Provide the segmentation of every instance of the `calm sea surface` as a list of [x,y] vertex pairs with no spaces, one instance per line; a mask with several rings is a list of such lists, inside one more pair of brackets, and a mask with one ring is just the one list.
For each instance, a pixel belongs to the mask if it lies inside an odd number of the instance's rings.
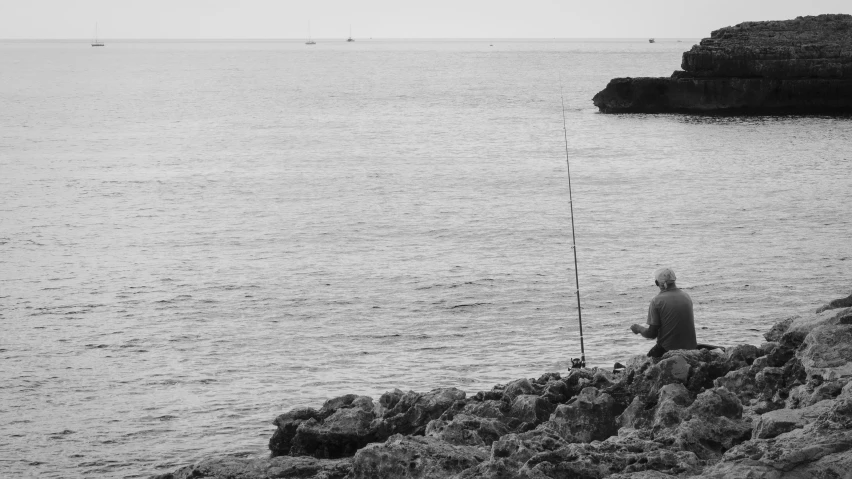
[[357,41],[349,45],[336,39],[308,47],[301,42],[109,43],[103,49],[70,42],[0,42],[0,477],[145,477],[214,454],[265,455],[273,417],[292,408],[352,392],[376,397],[386,390],[458,387],[472,393],[514,379],[567,370],[579,347],[559,78],[564,85],[586,347],[589,364],[608,367],[652,346],[627,331],[632,322],[644,322],[656,267],[670,264],[695,302],[700,342],[758,344],[772,322],[848,294],[852,285],[852,122],[849,118],[616,116],[597,114],[590,98],[614,76],[669,76],[692,41]]

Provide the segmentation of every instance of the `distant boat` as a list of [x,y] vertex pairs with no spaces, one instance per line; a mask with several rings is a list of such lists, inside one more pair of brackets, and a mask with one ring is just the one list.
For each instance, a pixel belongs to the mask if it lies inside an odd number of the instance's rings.
[[349,42],[353,42],[356,41],[352,38],[351,29],[351,24],[350,26],[350,33],[348,39],[345,41]]
[[304,43],[307,45],[314,45],[317,43],[311,39],[310,30],[310,23],[309,21],[308,28],[308,37],[306,42]]
[[106,45],[104,43],[99,41],[98,38],[98,27],[96,22],[95,34],[93,42],[91,44],[92,47],[102,47]]
[[655,43],[655,39],[653,38],[651,38],[647,41],[649,41],[649,43]]

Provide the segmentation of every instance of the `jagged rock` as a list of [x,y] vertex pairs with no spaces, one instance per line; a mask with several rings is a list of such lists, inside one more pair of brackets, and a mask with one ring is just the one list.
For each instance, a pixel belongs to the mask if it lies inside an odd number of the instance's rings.
[[852,78],[852,15],[826,15],[799,17],[793,20],[777,21],[747,22],[713,31],[710,36],[683,54],[682,69],[697,77],[823,78]]
[[825,305],[817,309],[815,313],[820,313],[831,309],[852,307],[852,294],[848,295],[850,296],[844,298],[836,299]]
[[350,394],[327,400],[319,411],[309,408],[299,408],[279,416],[273,421],[277,428],[268,444],[273,457],[290,454],[295,455],[309,455],[321,458],[337,458],[354,454],[356,449],[376,440],[370,423],[375,418],[372,398]]
[[357,450],[377,440],[375,431],[371,424],[374,420],[373,405],[371,400],[352,407],[341,407],[321,422],[313,418],[305,421],[299,425],[293,438],[290,454],[296,456],[302,456],[307,455],[319,458],[339,458],[353,455]]
[[790,409],[794,409],[807,407],[827,399],[833,399],[839,396],[845,384],[839,380],[823,381],[822,376],[811,376],[807,383],[791,389],[785,406]]
[[847,477],[852,467],[852,429],[852,399],[841,399],[834,402],[831,409],[806,426],[780,435],[771,439],[753,439],[737,446],[726,452],[719,463],[705,470],[700,477],[715,478],[760,478],[799,477]]
[[[843,324],[825,325],[813,329],[804,340],[804,349],[800,355],[802,365],[808,377],[816,375],[828,380],[843,377],[852,376],[852,325]],[[841,314],[849,311],[843,310]]]
[[458,475],[456,479],[574,478],[618,477],[609,474],[624,472],[626,477],[667,477],[666,473],[681,474],[700,471],[701,462],[694,453],[683,451],[668,451],[665,446],[651,440],[640,431],[622,428],[617,435],[600,442],[570,444],[545,428],[521,434],[510,434],[493,444],[489,460]]
[[619,474],[614,474],[607,477],[610,479],[669,479],[674,478],[679,476],[673,475],[654,470],[648,471],[643,471],[631,473]]
[[392,391],[388,391],[380,396],[379,401],[375,404],[374,413],[376,417],[382,417],[389,411],[395,407],[406,393],[397,388]]
[[660,360],[634,358],[629,363],[616,384],[604,390],[616,400],[615,413],[620,414],[627,409],[634,411],[653,408],[657,401],[657,396],[660,390],[667,385],[675,383],[684,384],[693,396],[705,389],[713,387],[714,380],[725,375],[730,369],[729,359],[720,351],[698,350],[676,350],[665,353]]
[[439,419],[431,421],[427,426],[425,434],[430,437],[436,437],[454,445],[489,446],[496,440],[512,431],[511,427],[499,420],[468,415],[462,413],[454,416],[452,420],[446,421]]
[[535,455],[547,451],[552,451],[567,446],[569,443],[553,431],[545,428],[540,428],[533,431],[517,434],[508,434],[492,444],[490,461],[502,460],[506,460],[519,465],[524,463]]
[[[511,432],[522,432],[533,428],[540,423],[548,419],[556,406],[543,397],[530,394],[515,395],[512,402],[508,403],[508,397],[504,397],[501,401],[492,400],[463,402],[457,401],[441,415],[439,419],[431,421],[426,427],[426,435],[441,438],[453,444],[474,445],[489,445],[501,436]],[[547,384],[560,383],[557,379]]]
[[715,387],[724,387],[734,392],[743,404],[749,404],[752,411],[759,414],[775,409],[785,407],[790,391],[805,383],[805,374],[801,362],[796,356],[796,350],[788,343],[798,337],[799,331],[794,333],[784,332],[783,336],[789,339],[780,343],[767,343],[760,350],[768,353],[753,360],[752,365],[728,372],[725,376],[715,379],[713,383]]
[[529,380],[524,378],[511,382],[507,384],[503,394],[503,397],[506,401],[511,403],[518,395],[533,395],[538,393],[536,386]]
[[561,380],[555,380],[547,383],[542,393],[541,397],[553,404],[557,404],[565,402],[576,394],[568,385],[567,383]]
[[352,460],[352,472],[348,479],[405,478],[416,479],[447,478],[464,470],[476,466],[488,458],[487,449],[471,446],[453,445],[433,437],[413,436],[405,436],[398,434],[391,437],[384,443],[374,443],[358,451]]
[[702,459],[711,459],[719,456],[731,448],[750,438],[752,429],[750,421],[742,419],[742,406],[736,396],[722,387],[702,392],[683,414],[687,418],[672,430],[662,430],[655,434],[655,439],[674,444],[678,449],[692,452]]
[[466,393],[455,388],[446,388],[444,389],[436,389],[424,394],[415,393],[411,391],[397,398],[395,393],[393,400],[388,400],[388,404],[393,403],[393,406],[384,410],[381,418],[377,418],[372,426],[375,430],[377,440],[383,440],[395,434],[403,434],[420,435],[424,434],[428,422],[439,417],[457,401],[465,399]]
[[718,378],[714,381],[714,386],[718,388],[723,387],[731,391],[735,391],[741,402],[747,404],[757,396],[758,392],[755,380],[755,369],[754,366],[751,368],[742,368],[738,370],[727,373],[724,377]]
[[193,479],[197,478],[220,479],[271,479],[275,478],[284,479],[344,479],[352,470],[351,459],[327,460],[322,460],[310,457],[297,457],[283,456],[269,459],[221,458],[206,460],[194,465],[182,467],[173,473],[155,476],[151,479]]
[[675,427],[689,417],[689,412],[687,408],[694,402],[688,390],[682,384],[670,384],[661,389],[658,402],[650,425],[653,431],[658,431],[663,429]]
[[[486,418],[505,418],[505,411],[508,405],[502,401],[492,400],[485,400],[487,401],[476,402],[472,401],[465,404],[455,403],[463,407],[460,412],[474,416]],[[452,409],[448,409],[441,417],[441,419],[452,419]]]
[[752,433],[752,438],[763,439],[768,439],[804,426],[812,422],[819,416],[829,411],[834,404],[833,400],[824,400],[813,405],[799,409],[782,409],[771,411],[761,415],[754,425]]
[[543,423],[540,427],[550,429],[568,442],[589,442],[593,440],[602,440],[616,433],[615,416],[613,409],[614,401],[608,394],[599,392],[597,388],[587,387],[580,392],[573,402],[558,406],[547,422]]
[[689,377],[690,367],[689,363],[681,356],[676,356],[663,359],[656,366],[660,369],[663,377],[669,377],[674,380],[685,383]]
[[806,336],[797,331],[784,334],[780,343],[777,343],[766,352],[765,356],[756,359],[752,364],[761,360],[757,367],[782,367],[791,359],[795,356],[796,351],[804,340]]
[[764,337],[767,342],[773,342],[777,343],[790,326],[795,319],[797,319],[797,316],[792,316],[776,323],[772,327],[769,331],[763,334]]
[[821,15],[784,21],[748,22],[715,31],[683,55],[682,71],[677,71],[669,78],[615,78],[592,99],[594,103],[603,113],[711,112],[720,111],[754,113],[846,113],[852,111],[852,37],[849,33],[852,20],[851,15]]
[[731,370],[734,370],[749,366],[753,363],[756,358],[765,354],[761,349],[753,345],[747,344],[740,344],[726,350],[726,355],[728,366]]
[[784,345],[791,348],[796,349],[803,344],[805,337],[814,329],[820,326],[829,325],[838,325],[849,322],[846,318],[847,314],[852,313],[852,307],[839,310],[826,310],[820,313],[806,315],[796,316],[779,341]]
[[512,404],[508,415],[521,421],[536,425],[548,419],[554,409],[554,405],[545,399],[534,395],[521,395],[516,397]]
[[[541,452],[528,459],[521,468],[517,477],[542,478],[603,478],[615,473],[634,474],[646,471],[655,471],[671,475],[680,475],[699,471],[702,464],[698,457],[692,452],[670,450],[656,442],[645,439],[631,430],[626,430],[624,435],[614,436],[604,441],[580,444],[571,444],[555,450]],[[662,477],[652,474],[643,477]]]
[[299,408],[278,416],[272,423],[278,427],[270,439],[268,446],[273,457],[289,454],[292,444],[292,440],[295,435],[299,425],[308,420],[320,417],[319,412],[311,408]]
[[686,418],[685,410],[693,401],[689,391],[680,382],[667,385],[660,389],[658,396],[649,398],[636,396],[630,406],[615,420],[621,428],[641,429],[650,428],[656,430],[674,426]]

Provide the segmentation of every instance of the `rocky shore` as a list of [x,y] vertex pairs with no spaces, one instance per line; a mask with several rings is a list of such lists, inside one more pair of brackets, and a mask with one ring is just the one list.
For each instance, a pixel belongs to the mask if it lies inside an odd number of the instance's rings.
[[747,22],[713,31],[710,38],[706,38],[683,54],[681,71],[675,71],[670,78],[615,78],[605,88],[593,97],[593,103],[604,113],[716,112],[721,113],[807,113],[852,114],[852,15],[837,14],[801,17],[784,21]]
[[219,479],[304,478],[324,479],[411,478],[499,479],[518,478],[650,478],[691,477],[722,478],[849,478],[852,465],[852,295],[821,306],[816,312],[783,319],[764,335],[767,341],[759,346],[743,344],[720,350],[670,351],[657,360],[638,355],[617,370],[575,369],[566,374],[548,373],[534,379],[520,379],[470,396],[456,388],[438,389],[425,393],[389,391],[376,400],[365,396],[347,395],[328,400],[320,409],[298,408],[275,418],[277,428],[269,442],[272,457],[263,459],[224,457],[210,459],[155,478],[160,479],[214,478]]

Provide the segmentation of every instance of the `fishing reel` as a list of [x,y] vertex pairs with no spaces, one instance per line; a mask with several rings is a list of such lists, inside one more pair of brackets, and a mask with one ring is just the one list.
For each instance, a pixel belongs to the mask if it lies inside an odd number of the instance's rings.
[[571,358],[572,369],[580,369],[585,368],[585,360],[580,358]]

